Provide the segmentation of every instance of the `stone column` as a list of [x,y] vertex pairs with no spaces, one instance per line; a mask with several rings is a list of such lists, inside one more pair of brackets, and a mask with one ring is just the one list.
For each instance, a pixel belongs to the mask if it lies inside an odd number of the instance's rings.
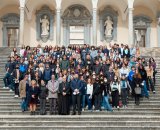
[[93,24],[92,22],[93,26],[93,45],[96,46],[97,44],[97,8],[93,8]]
[[18,46],[22,46],[24,43],[24,7],[20,7],[20,20],[19,33],[19,42]]
[[57,8],[56,13],[56,44],[59,45],[61,44],[61,9],[59,8]]
[[134,35],[133,22],[133,8],[129,8],[129,24],[128,22],[129,30],[129,44],[132,45],[134,44]]

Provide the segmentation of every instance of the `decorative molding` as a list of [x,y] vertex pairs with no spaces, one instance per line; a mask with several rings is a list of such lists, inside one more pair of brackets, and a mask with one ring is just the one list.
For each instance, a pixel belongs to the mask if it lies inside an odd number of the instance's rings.
[[64,38],[63,36],[63,41],[66,47],[69,43],[70,32],[70,28],[71,24],[73,26],[84,26],[84,35],[88,35],[87,36],[86,38],[86,36],[84,37],[84,41],[90,43],[90,29],[91,21],[92,17],[88,9],[85,7],[81,5],[80,5],[77,4],[73,5],[67,8],[64,12],[62,16],[63,24],[64,30],[63,28],[63,32]]
[[7,28],[11,28],[9,27],[13,28],[11,27],[15,28],[19,28],[20,17],[19,14],[11,13],[5,15],[0,19],[3,23],[3,47],[7,47],[8,45],[7,30]]
[[[145,36],[146,40],[145,38],[146,43],[146,47],[150,47],[150,39],[151,27],[152,19],[151,21],[150,17],[143,15],[136,15],[138,16],[134,16],[134,21],[133,19],[134,27],[134,31],[136,28],[141,29],[146,29],[146,34]],[[136,41],[136,39],[133,40]]]
[[[36,26],[37,40],[38,41],[42,40],[43,42],[47,42],[49,40],[53,41],[53,33],[54,33],[53,29],[54,31],[53,27],[54,19],[55,11],[50,9],[47,5],[44,5],[41,9],[36,11]],[[49,35],[48,37],[43,39],[41,35],[42,29],[41,31],[41,26],[40,19],[42,19],[45,15],[47,16],[50,24],[49,27]]]
[[[114,10],[111,6],[107,6],[101,11],[99,11],[100,29],[100,37],[101,41],[107,40],[105,41],[110,42],[113,41],[111,40],[117,41],[117,31],[118,17],[118,12]],[[105,20],[106,22],[108,16],[112,19],[113,23],[113,28],[112,37],[108,38],[105,37],[105,26],[104,28]]]
[[69,7],[64,11],[64,12],[62,16],[63,22],[63,23],[67,23],[70,22],[68,23],[79,24],[86,24],[84,23],[90,24],[91,22],[92,15],[91,17],[89,10],[85,7],[81,5],[73,5]]

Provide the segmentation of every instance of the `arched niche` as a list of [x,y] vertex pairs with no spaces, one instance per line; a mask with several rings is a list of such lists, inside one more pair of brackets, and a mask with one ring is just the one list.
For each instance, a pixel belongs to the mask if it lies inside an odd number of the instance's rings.
[[19,30],[18,32],[19,28],[19,24],[20,20],[19,14],[11,13],[9,13],[5,15],[1,18],[1,20],[3,23],[3,29],[2,27],[3,33],[3,47],[8,47],[9,45],[9,38],[10,40],[9,36],[9,32],[10,30],[14,31],[12,30],[16,31],[17,35],[16,33],[17,37],[16,36],[15,40],[14,46],[16,46],[18,45],[19,37]]
[[[63,42],[65,43],[62,43],[66,46],[70,44],[70,34],[71,28],[69,27],[73,26],[77,26],[77,27],[79,26],[83,28],[84,28],[84,33],[83,31],[84,39],[81,40],[84,40],[84,43],[90,43],[91,36],[90,35],[91,23],[91,19],[92,17],[88,9],[82,5],[76,4],[77,5],[73,5],[67,8],[64,12],[62,16],[63,24],[63,29],[64,27],[63,34]],[[77,40],[79,40],[78,37]]]
[[[117,30],[118,16],[118,12],[114,10],[111,6],[109,6],[105,7],[102,11],[99,11],[99,15],[100,29],[100,40],[102,41],[106,40],[107,42],[111,42],[113,39],[113,41],[117,41]],[[106,39],[105,34],[105,28],[104,24],[105,26],[105,21],[106,21],[108,16],[110,17],[113,23],[113,26],[112,37],[108,39]]]
[[[152,21],[150,17],[143,15],[136,15],[138,16],[134,16],[134,21],[133,19],[134,27],[134,40],[136,45],[137,43],[137,35],[141,35],[141,40],[144,40],[141,42],[145,42],[142,44],[145,44],[141,47],[150,47],[150,39],[151,29],[151,25]],[[141,32],[143,33],[141,34],[136,34],[136,31],[139,30],[138,32],[142,33]],[[142,45],[137,45],[140,46]],[[140,44],[139,42],[138,44]]]
[[[52,10],[46,5],[44,5],[41,9],[36,11],[36,27],[37,37],[37,41],[43,40],[41,41],[46,42],[49,40],[53,41],[54,29],[53,30],[54,18],[54,14],[55,14],[53,10]],[[44,16],[47,16],[47,18],[49,22],[49,34],[47,38],[43,38],[41,35],[42,31],[41,24],[40,22],[42,18],[43,20]]]

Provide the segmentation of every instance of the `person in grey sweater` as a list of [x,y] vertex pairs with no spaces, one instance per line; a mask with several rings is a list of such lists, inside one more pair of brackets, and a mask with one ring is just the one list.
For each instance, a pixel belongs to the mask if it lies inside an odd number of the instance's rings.
[[59,86],[59,82],[55,80],[55,75],[52,75],[51,78],[50,82],[49,80],[47,86],[46,86],[48,89],[49,90],[48,95],[50,107],[50,115],[56,114],[57,110],[56,108],[57,106],[58,92]]

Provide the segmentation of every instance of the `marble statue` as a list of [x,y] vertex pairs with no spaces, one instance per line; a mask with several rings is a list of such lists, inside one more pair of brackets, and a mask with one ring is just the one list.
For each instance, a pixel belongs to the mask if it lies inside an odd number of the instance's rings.
[[140,42],[141,40],[141,34],[139,30],[135,30],[136,38],[136,42]]
[[105,22],[104,27],[105,25],[105,36],[107,37],[111,37],[112,36],[113,26],[113,21],[112,21],[110,16],[108,16],[106,21]]
[[50,24],[48,18],[47,20],[47,15],[45,15],[43,19],[40,19],[40,23],[42,24],[41,27],[42,31],[41,35],[44,36],[50,35],[49,34],[49,26]]

